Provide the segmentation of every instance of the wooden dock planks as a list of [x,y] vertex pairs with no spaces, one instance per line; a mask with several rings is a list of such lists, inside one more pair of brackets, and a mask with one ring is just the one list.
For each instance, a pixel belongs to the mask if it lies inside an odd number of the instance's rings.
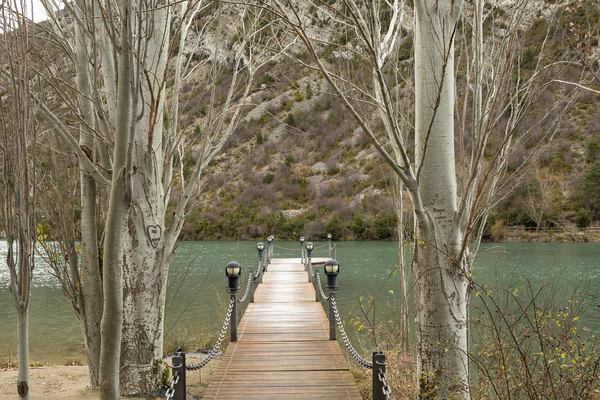
[[274,259],[255,293],[255,302],[249,304],[238,326],[238,341],[229,345],[205,394],[203,399],[330,399],[362,399],[337,341],[329,341],[329,323],[320,303],[315,302],[315,292],[299,259]]

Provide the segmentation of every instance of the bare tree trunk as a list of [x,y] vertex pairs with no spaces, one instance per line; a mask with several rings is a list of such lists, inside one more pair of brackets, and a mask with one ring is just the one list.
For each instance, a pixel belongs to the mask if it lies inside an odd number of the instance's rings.
[[405,233],[406,230],[404,218],[405,205],[403,193],[404,185],[396,174],[395,178],[394,199],[394,203],[397,219],[398,243],[398,266],[399,270],[401,291],[402,291],[400,308],[401,318],[399,325],[402,336],[402,346],[406,352],[410,351],[410,335],[408,289],[408,276],[409,272],[407,267],[406,258],[406,247],[407,241]]
[[418,0],[415,3],[415,94],[416,165],[422,209],[416,209],[416,240],[413,264],[414,281],[415,323],[417,346],[418,373],[421,395],[427,398],[469,398],[468,382],[467,313],[470,265],[455,261],[456,255],[460,253],[463,236],[457,221],[457,192],[454,151],[454,37],[456,25],[462,6],[462,1],[442,1],[434,3]]
[[0,76],[0,131],[2,138],[0,149],[2,160],[1,186],[3,190],[1,201],[2,205],[2,213],[8,248],[6,263],[10,277],[10,290],[12,294],[17,314],[18,368],[17,392],[20,399],[30,400],[29,381],[29,357],[28,324],[31,283],[33,273],[36,231],[35,216],[35,155],[37,139],[34,132],[33,107],[28,93],[31,83],[28,59],[32,43],[31,38],[31,24],[26,15],[26,3],[22,1],[8,1],[0,9],[1,25],[0,51],[7,64],[2,68],[8,72]]
[[123,313],[123,269],[127,262],[126,256],[127,228],[132,199],[131,176],[128,170],[132,132],[135,128],[133,121],[136,117],[132,109],[133,104],[131,60],[131,45],[133,37],[131,28],[132,12],[131,0],[122,3],[120,52],[118,64],[117,111],[116,109],[113,173],[105,232],[105,239],[103,257],[103,290],[104,298],[101,328],[100,373],[100,400],[113,400],[119,398],[120,392],[119,380]]
[[[96,182],[92,176],[86,172],[85,167],[80,160],[81,216],[81,264],[82,272],[80,278],[82,285],[79,295],[80,302],[79,311],[79,317],[87,356],[91,387],[96,388],[99,384],[100,345],[101,338],[100,329],[103,307],[102,278],[100,273],[98,240],[97,233],[96,199],[97,193]],[[77,68],[77,85],[81,117],[84,121],[80,125],[80,133],[79,144],[90,160],[95,163],[96,159],[95,154],[96,144],[93,130],[89,129],[95,125],[94,105],[92,99],[88,54],[89,38],[82,25],[77,25],[78,33],[75,37],[75,49]],[[78,0],[77,15],[83,21],[91,21],[94,17],[94,6]],[[86,10],[88,14],[83,14],[82,10]],[[86,25],[93,28],[93,24]]]

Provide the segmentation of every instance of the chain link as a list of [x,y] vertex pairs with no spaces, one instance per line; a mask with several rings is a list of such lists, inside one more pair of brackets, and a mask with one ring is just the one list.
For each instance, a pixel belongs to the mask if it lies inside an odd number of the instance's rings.
[[248,280],[246,288],[245,293],[242,299],[237,300],[238,303],[243,303],[246,299],[249,293],[250,286],[253,282],[253,271],[249,271],[248,278]]
[[217,341],[211,351],[204,360],[196,364],[186,365],[186,370],[196,370],[201,368],[207,365],[214,356],[220,347],[225,337],[226,332],[229,325],[235,300],[232,298],[230,302],[228,310],[224,324]]
[[330,296],[326,296],[323,290],[320,279],[320,275],[316,269],[315,270],[316,282],[322,298],[322,300],[327,301],[330,299]]
[[173,399],[175,392],[174,386],[178,383],[179,379],[179,376],[177,372],[176,372],[170,381],[170,386],[167,390],[165,394],[167,400],[169,400]]
[[259,264],[256,275],[253,275],[253,279],[255,280],[259,278],[262,271],[263,266],[262,265],[262,261],[263,260],[259,261]]
[[293,249],[289,248],[281,247],[282,246],[273,245],[273,247],[284,250],[291,251],[298,251],[298,248]]
[[385,372],[381,369],[379,369],[378,378],[383,385],[382,387],[382,391],[384,395],[385,395],[387,400],[393,400],[391,397],[391,389],[389,385],[387,383],[387,378]]
[[352,346],[347,336],[341,320],[335,299],[335,295],[330,300],[332,304],[334,313],[336,320],[336,322],[340,330],[344,343],[350,354],[359,364],[366,368],[373,369],[373,363],[365,360],[360,356]]

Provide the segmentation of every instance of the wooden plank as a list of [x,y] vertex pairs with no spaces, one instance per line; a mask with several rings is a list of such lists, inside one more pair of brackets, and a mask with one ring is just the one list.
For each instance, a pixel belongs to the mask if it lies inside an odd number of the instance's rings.
[[238,342],[230,343],[204,396],[205,399],[326,399],[330,400],[345,399],[362,399],[337,341],[329,341],[329,323],[320,303],[315,301],[315,292],[299,259],[274,259],[255,293],[255,303],[249,304],[238,326]]

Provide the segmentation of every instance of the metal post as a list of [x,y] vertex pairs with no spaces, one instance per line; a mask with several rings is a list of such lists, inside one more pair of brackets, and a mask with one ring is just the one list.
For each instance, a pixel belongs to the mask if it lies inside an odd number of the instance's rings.
[[258,282],[259,284],[263,282],[263,275],[264,271],[263,262],[263,257],[259,257],[259,265],[258,269],[259,277],[258,276],[259,281]]
[[330,336],[330,340],[336,340],[336,323],[334,311],[333,306],[333,301],[332,301],[335,295],[335,288],[331,287],[329,289],[329,298],[330,296],[329,305],[329,314]]
[[373,354],[373,400],[385,400],[386,396],[383,391],[383,382],[379,379],[379,375],[380,371],[385,373],[385,368],[386,364],[385,359],[385,354],[381,351],[374,351]]
[[237,322],[238,324],[237,317],[237,290],[231,290],[231,298],[233,301],[233,305],[231,319],[230,324],[231,338],[230,342],[237,342]]
[[309,257],[308,260],[308,282],[311,283],[312,283],[312,272],[311,257]]
[[334,255],[333,259],[337,260],[337,247],[335,244],[333,249],[334,251]]
[[[180,377],[179,383],[181,383],[182,389],[181,391],[182,395],[180,399],[185,400],[185,393],[187,389],[186,374],[186,357],[185,353],[181,347],[178,347],[175,352],[175,356],[180,356],[182,360],[181,364],[183,365],[182,371],[178,373]],[[179,399],[179,398],[176,390],[176,393],[174,397],[174,400]]]
[[178,382],[174,384],[172,388],[174,391],[173,400],[185,400],[186,393],[185,378],[185,356],[183,352],[183,358],[181,353],[176,353],[172,360],[172,374],[174,377],[176,373],[179,377]]

